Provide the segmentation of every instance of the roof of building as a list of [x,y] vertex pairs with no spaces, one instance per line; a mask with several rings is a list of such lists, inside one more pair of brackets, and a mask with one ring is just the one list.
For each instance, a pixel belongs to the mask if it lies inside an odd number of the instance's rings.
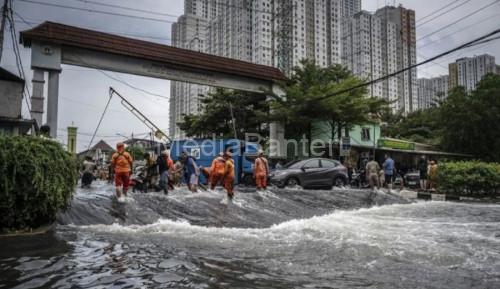
[[112,147],[103,140],[101,140],[91,148],[80,152],[77,154],[80,156],[88,154],[89,152],[92,153],[99,149],[102,152],[110,152],[114,150]]
[[15,82],[24,83],[24,80],[16,75],[7,70],[0,67],[0,80],[12,81]]
[[102,151],[113,151],[113,148],[103,140],[100,140],[97,144],[92,147],[91,150],[94,151],[98,149],[100,149]]
[[32,40],[36,40],[66,46],[80,48],[132,57],[136,57],[194,69],[202,69],[215,72],[226,73],[262,80],[284,80],[285,77],[279,69],[272,67],[203,53],[145,41],[115,35],[52,22],[45,22],[35,27],[21,32],[21,41],[26,46],[30,46]]

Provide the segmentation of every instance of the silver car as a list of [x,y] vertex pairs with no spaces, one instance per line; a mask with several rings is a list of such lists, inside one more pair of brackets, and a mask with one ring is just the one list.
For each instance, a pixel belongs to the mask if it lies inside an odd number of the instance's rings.
[[291,162],[286,165],[281,169],[278,169],[270,173],[270,182],[275,185],[281,188],[286,187],[301,186],[305,188],[318,188],[323,187],[342,186],[346,185],[348,181],[347,168],[342,165],[339,161],[330,159],[320,158],[310,158],[312,159],[299,160]]

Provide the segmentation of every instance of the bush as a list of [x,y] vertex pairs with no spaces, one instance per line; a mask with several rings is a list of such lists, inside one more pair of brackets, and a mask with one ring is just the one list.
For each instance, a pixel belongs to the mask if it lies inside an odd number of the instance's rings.
[[444,163],[439,166],[437,177],[437,182],[438,190],[443,192],[450,193],[470,195],[474,195],[497,194],[500,189],[500,164],[496,163],[487,163],[481,162],[469,161],[467,162],[452,162]]
[[0,135],[0,227],[1,231],[35,228],[53,222],[59,209],[67,207],[74,191],[77,180],[76,162],[72,156],[64,150],[60,144],[51,140],[35,137],[9,137]]

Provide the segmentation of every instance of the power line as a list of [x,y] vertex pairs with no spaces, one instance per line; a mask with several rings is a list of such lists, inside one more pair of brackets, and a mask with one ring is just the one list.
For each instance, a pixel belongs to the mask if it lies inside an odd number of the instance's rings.
[[23,66],[22,59],[20,51],[18,44],[16,40],[16,34],[15,25],[13,19],[13,10],[11,9],[12,3],[10,0],[6,2],[7,6],[4,8],[8,11],[5,15],[9,23],[12,42],[15,58],[17,68],[20,76],[24,81],[23,97],[25,101],[27,107],[31,118],[31,107],[29,102],[31,101],[31,96],[26,81],[26,77]]
[[[466,0],[465,2],[461,3],[458,5],[449,9],[442,13],[430,19],[425,21],[425,22],[419,24],[419,26],[425,25],[426,24],[448,13],[466,4],[472,0]],[[457,2],[456,0],[455,2]]]
[[[107,33],[115,33],[119,35],[136,37],[146,39],[162,40],[165,41],[170,42],[173,40],[170,38],[162,37],[158,36],[143,34],[138,34],[120,31],[112,30],[106,30]],[[43,20],[39,20],[39,22],[29,21],[23,21],[15,20],[15,22],[25,24],[33,29],[34,25],[38,25],[43,22]],[[102,29],[97,27],[85,26],[89,29]],[[20,15],[17,13],[15,14],[19,17]]]
[[398,71],[389,74],[374,80],[367,82],[330,94],[318,98],[315,100],[322,100],[341,94],[349,92],[356,89],[371,85],[398,75],[407,71],[418,67],[422,65],[433,61],[447,55],[459,50],[476,45],[479,42],[484,43],[492,41],[497,39],[497,37],[488,39],[490,37],[499,33],[500,33],[500,28],[487,34],[468,42],[450,50],[444,52],[421,62],[407,67]]
[[460,29],[446,35],[442,36],[438,39],[433,41],[431,41],[423,45],[418,46],[417,48],[421,48],[426,47],[430,45],[439,41],[440,42],[444,39],[449,38],[447,37],[453,36],[459,32],[470,29],[476,25],[483,23],[491,19],[496,18],[500,16],[500,12],[499,14],[495,14],[488,17],[477,22],[475,22],[469,25],[468,24],[466,28],[460,28]]
[[114,16],[125,17],[143,20],[158,22],[164,23],[168,23],[170,24],[176,22],[174,21],[161,19],[149,17],[126,14],[121,13],[104,11],[100,10],[85,8],[83,8],[72,6],[60,4],[42,2],[31,0],[17,0],[20,2],[30,3],[40,5],[67,9],[87,12]]
[[432,16],[438,12],[444,9],[457,2],[461,1],[463,0],[454,0],[449,3],[434,11],[427,15],[420,18],[416,20],[417,23],[431,16]]
[[141,9],[128,7],[119,5],[110,4],[97,2],[98,1],[84,0],[73,0],[80,2],[88,4],[92,4],[107,7],[116,8],[130,11],[139,12],[156,15],[161,16],[172,17],[176,18],[180,15],[176,15],[164,13],[148,10]]
[[480,8],[470,13],[463,17],[462,17],[455,21],[445,26],[441,27],[441,28],[430,33],[424,36],[417,39],[417,42],[421,40],[431,36],[455,24],[466,19],[467,18],[482,11],[491,6],[499,2],[500,0],[495,0],[487,5]]
[[112,94],[110,94],[108,101],[102,114],[99,121],[97,126],[92,137],[90,142],[88,146],[88,149],[90,149],[92,143],[102,122],[102,121],[107,110],[112,99]]

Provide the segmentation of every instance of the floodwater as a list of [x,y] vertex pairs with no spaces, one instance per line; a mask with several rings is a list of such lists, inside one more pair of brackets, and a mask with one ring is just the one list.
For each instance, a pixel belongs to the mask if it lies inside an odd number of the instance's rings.
[[500,205],[441,202],[411,202],[398,196],[381,193],[374,195],[362,190],[338,189],[330,191],[286,190],[271,189],[263,192],[240,189],[232,203],[225,205],[222,191],[191,194],[183,188],[167,196],[157,193],[132,195],[124,205],[112,200],[113,187],[98,182],[91,190],[77,190],[71,209],[59,215],[57,226],[48,234],[12,238],[0,237],[0,288],[500,288]]

